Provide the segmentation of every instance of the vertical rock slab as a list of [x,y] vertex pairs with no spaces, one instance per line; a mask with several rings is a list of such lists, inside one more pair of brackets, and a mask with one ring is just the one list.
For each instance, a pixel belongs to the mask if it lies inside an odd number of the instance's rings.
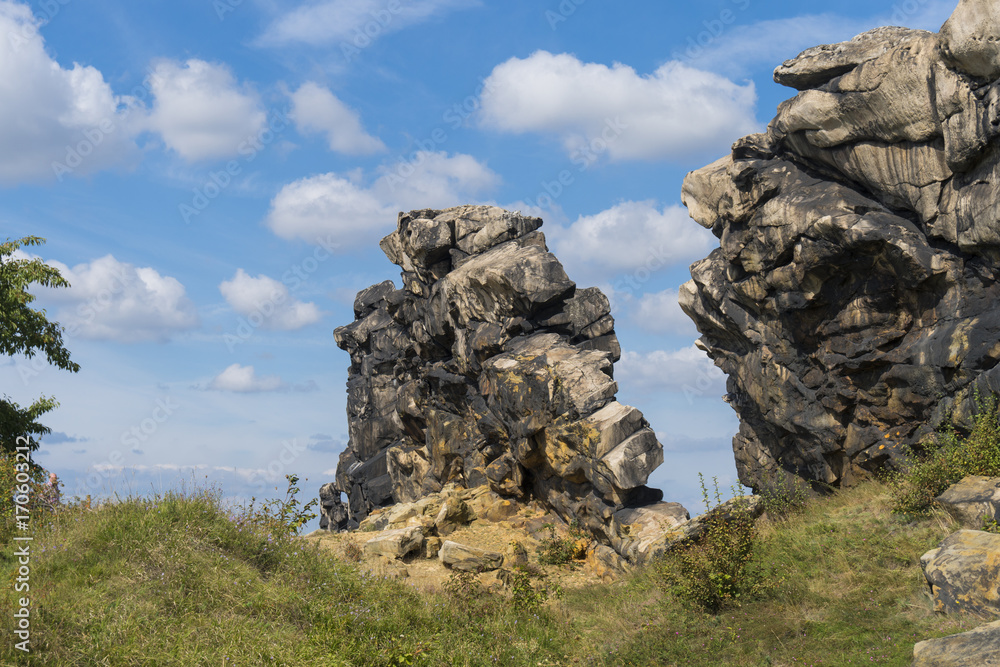
[[845,43],[812,48],[777,68],[774,79],[800,92],[782,104],[766,132],[738,140],[729,156],[688,175],[682,197],[693,219],[719,237],[719,248],[691,267],[692,280],[682,287],[680,302],[702,334],[699,344],[728,376],[728,396],[742,423],[733,445],[741,482],[760,491],[783,474],[837,487],[896,464],[905,445],[919,449],[946,415],[953,412],[959,426],[970,423],[973,390],[1000,391],[1000,80],[1000,9],[990,0],[963,0],[940,33],[898,28],[878,28]]
[[[619,510],[659,502],[663,493],[645,487],[649,475],[663,460],[662,447],[639,410],[616,403],[613,365],[621,356],[608,300],[598,289],[578,289],[546,246],[540,220],[488,206],[465,206],[444,210],[421,210],[399,215],[397,229],[379,244],[390,260],[402,268],[402,289],[387,281],[359,292],[354,307],[356,321],[335,331],[335,342],[352,356],[347,386],[350,441],[340,460],[335,481],[323,488],[323,523],[330,531],[355,527],[374,509],[399,502],[413,502],[450,484],[470,488],[486,485],[501,496],[541,500],[568,521],[574,519],[620,552],[632,542],[614,517]],[[348,499],[345,509],[339,498],[342,492]]]

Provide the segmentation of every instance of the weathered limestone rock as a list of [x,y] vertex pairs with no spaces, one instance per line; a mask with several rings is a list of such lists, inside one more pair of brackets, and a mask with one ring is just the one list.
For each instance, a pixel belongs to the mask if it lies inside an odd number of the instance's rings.
[[977,529],[982,527],[983,519],[996,519],[1000,512],[1000,478],[991,478],[979,476],[968,476],[948,489],[935,499],[955,520],[965,527]]
[[468,523],[476,518],[474,513],[466,502],[456,495],[453,495],[444,501],[434,523],[438,534],[443,537],[449,535],[459,527]]
[[[578,289],[546,247],[540,220],[488,206],[465,206],[442,211],[421,210],[399,215],[397,230],[382,240],[381,248],[402,270],[403,290],[386,281],[359,292],[354,307],[356,322],[335,330],[335,342],[352,355],[348,386],[349,446],[341,457],[334,484],[325,486],[324,525],[332,530],[354,529],[378,508],[415,503],[449,488],[483,490],[465,498],[467,510],[449,502],[384,512],[370,524],[378,530],[402,521],[422,523],[429,516],[443,536],[459,521],[516,512],[517,503],[537,499],[568,521],[575,519],[606,544],[625,549],[631,538],[617,533],[614,512],[660,501],[663,493],[644,486],[650,473],[663,461],[662,447],[639,410],[616,403],[612,364],[621,357],[608,300],[598,289]],[[340,507],[340,491],[348,496],[346,519]]]
[[526,566],[529,561],[527,550],[521,542],[514,540],[509,543],[505,549],[504,554],[504,564],[511,567],[516,566]]
[[993,667],[1000,666],[1000,621],[979,627],[968,632],[920,642],[915,645],[913,667]]
[[363,547],[364,553],[368,555],[380,555],[389,558],[402,558],[411,553],[423,549],[425,537],[424,530],[419,526],[386,531],[381,532],[378,536],[365,543]]
[[921,564],[935,600],[935,611],[951,613],[962,611],[986,616],[1000,614],[1000,535],[976,530],[961,530],[948,537],[935,549],[927,552],[921,558]]
[[632,538],[631,544],[622,554],[634,561],[645,561],[665,552],[667,544],[681,537],[680,527],[688,523],[690,519],[688,511],[678,503],[661,502],[647,507],[621,510],[614,517],[624,527],[624,531]]
[[627,570],[627,563],[614,550],[607,546],[599,544],[595,544],[588,550],[583,567],[584,572],[604,580],[613,580]]
[[319,493],[321,510],[320,523],[320,529],[335,532],[343,530],[349,523],[348,508],[341,502],[341,495],[333,482],[322,486]]
[[692,217],[719,237],[721,246],[691,268],[692,280],[681,288],[680,303],[702,334],[699,344],[728,376],[728,402],[739,414],[742,426],[733,443],[741,482],[759,491],[784,474],[826,485],[848,484],[878,469],[895,465],[905,444],[919,450],[937,424],[951,411],[960,427],[969,426],[973,390],[1000,391],[1000,85],[1000,5],[990,0],[964,0],[940,33],[883,27],[841,44],[813,48],[777,68],[774,79],[802,91],[781,105],[767,132],[738,140],[731,155],[687,176],[682,195]]
[[474,572],[486,572],[495,570],[500,568],[505,560],[503,554],[464,545],[452,541],[444,540],[438,556],[440,561],[453,569]]
[[424,549],[424,557],[430,559],[437,557],[441,549],[443,542],[439,537],[429,537],[425,540]]
[[761,496],[741,496],[726,501],[709,511],[690,520],[687,510],[677,503],[658,503],[647,507],[622,511],[616,514],[616,519],[628,528],[624,531],[633,538],[621,549],[622,555],[634,562],[647,562],[664,554],[684,542],[698,540],[704,533],[710,520],[717,519],[728,522],[737,512],[746,512],[755,520],[763,514],[764,506]]
[[942,28],[940,33],[946,50],[946,57],[955,67],[971,76],[987,80],[994,80],[1000,77],[1000,7],[992,0],[961,0],[958,8]]

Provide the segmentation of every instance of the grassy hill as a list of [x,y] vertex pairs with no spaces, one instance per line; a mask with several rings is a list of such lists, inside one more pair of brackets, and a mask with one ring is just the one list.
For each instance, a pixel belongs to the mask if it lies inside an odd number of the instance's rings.
[[[982,623],[976,618],[935,616],[918,558],[956,528],[942,514],[910,520],[890,513],[889,490],[873,482],[808,502],[789,518],[760,523],[759,555],[783,581],[764,598],[710,616],[674,598],[651,567],[615,582],[568,590],[540,606],[512,604],[509,596],[456,580],[450,591],[419,593],[404,582],[376,578],[286,533],[267,512],[232,514],[211,490],[129,499],[92,508],[70,507],[53,516],[48,526],[36,528],[31,558],[32,654],[21,654],[8,638],[0,648],[0,663],[39,665],[669,665],[908,665],[915,641],[967,630]],[[12,583],[18,567],[7,548],[0,563]],[[13,609],[17,595],[10,584],[3,591],[5,610]],[[4,637],[12,637],[12,614],[4,611]]]

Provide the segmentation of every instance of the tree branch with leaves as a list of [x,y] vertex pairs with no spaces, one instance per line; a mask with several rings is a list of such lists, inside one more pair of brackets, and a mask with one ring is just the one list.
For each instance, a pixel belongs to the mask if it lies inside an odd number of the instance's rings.
[[[9,356],[19,354],[32,358],[37,352],[44,354],[48,362],[63,370],[78,372],[80,367],[70,359],[70,354],[63,344],[63,327],[57,323],[48,321],[45,310],[35,310],[29,306],[36,299],[28,290],[31,285],[55,288],[70,286],[57,269],[44,263],[41,259],[17,259],[13,253],[23,247],[41,245],[46,241],[40,237],[30,236],[0,244],[0,354]],[[58,406],[54,398],[43,396],[26,408],[21,407],[6,394],[0,399],[0,449],[13,452],[19,438],[26,439],[31,450],[38,449],[38,437],[52,432],[49,428],[39,423],[37,418]]]

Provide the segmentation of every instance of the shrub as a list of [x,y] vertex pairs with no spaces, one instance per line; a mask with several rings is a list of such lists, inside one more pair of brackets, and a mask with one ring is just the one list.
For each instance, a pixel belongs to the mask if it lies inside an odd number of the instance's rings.
[[351,562],[358,563],[363,559],[363,550],[358,544],[349,540],[345,542],[343,549],[344,555],[347,560]]
[[714,615],[728,606],[739,605],[742,601],[757,598],[782,583],[783,579],[759,562],[756,519],[745,497],[736,497],[728,512],[720,511],[721,501],[717,480],[713,479],[715,486],[715,507],[711,504],[703,476],[699,474],[706,511],[704,518],[705,529],[698,537],[685,541],[666,554],[654,568],[659,585],[676,596]]
[[454,570],[444,585],[444,589],[447,595],[456,603],[456,607],[465,611],[471,616],[488,616],[498,613],[503,607],[502,599],[497,593],[497,588],[493,586],[487,587],[480,582],[476,573],[464,571]]
[[808,484],[799,478],[788,475],[781,475],[774,484],[760,492],[764,510],[767,514],[769,519],[783,519],[804,508],[808,495],[806,489]]
[[974,395],[977,407],[973,428],[967,437],[963,437],[955,428],[950,419],[939,428],[934,440],[919,457],[910,452],[910,459],[902,471],[890,481],[894,491],[893,510],[898,513],[921,515],[929,512],[936,496],[968,475],[1000,476],[1000,424],[998,420],[998,402],[995,393],[983,399],[977,390]]
[[570,525],[568,537],[562,538],[557,536],[554,524],[548,523],[543,526],[549,530],[550,536],[542,540],[537,550],[539,563],[549,565],[559,565],[570,564],[585,557],[587,549],[590,543],[590,539],[584,531],[576,519]]
[[511,594],[511,604],[514,609],[521,612],[534,613],[551,597],[558,598],[562,596],[562,588],[557,584],[547,581],[547,576],[541,569],[528,565],[516,566],[512,571],[506,571],[502,577]]
[[300,508],[300,502],[296,497],[300,490],[297,485],[299,478],[295,474],[285,476],[288,483],[285,499],[274,499],[264,503],[259,507],[255,507],[256,498],[251,498],[249,506],[243,507],[238,523],[250,523],[268,528],[284,537],[291,537],[297,534],[305,524],[318,515],[310,510],[319,502],[315,498]]

